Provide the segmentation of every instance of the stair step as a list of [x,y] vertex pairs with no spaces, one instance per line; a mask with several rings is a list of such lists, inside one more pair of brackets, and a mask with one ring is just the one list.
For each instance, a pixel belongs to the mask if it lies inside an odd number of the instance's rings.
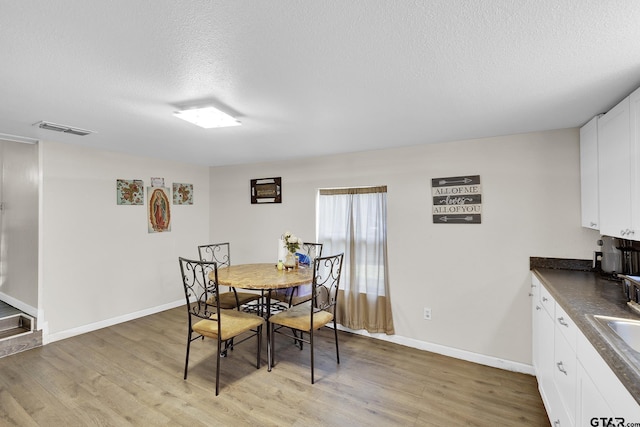
[[42,330],[37,330],[32,332],[26,332],[5,338],[0,340],[0,358],[11,355],[42,346]]
[[34,320],[29,316],[21,313],[14,315],[5,317],[0,320],[0,341],[26,334],[32,333],[34,328]]

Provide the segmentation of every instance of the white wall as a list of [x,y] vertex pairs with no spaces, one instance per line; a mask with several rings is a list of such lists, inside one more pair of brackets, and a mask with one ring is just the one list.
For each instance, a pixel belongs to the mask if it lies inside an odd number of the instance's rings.
[[[599,234],[580,227],[579,134],[577,129],[563,130],[341,155],[303,160],[211,168],[211,241],[231,241],[234,263],[276,261],[276,239],[287,229],[306,239],[315,238],[315,199],[318,188],[369,185],[388,185],[388,248],[392,306],[397,338],[402,341],[427,344],[525,365],[531,364],[530,278],[529,256],[591,259]],[[477,174],[481,176],[483,204],[482,225],[433,224],[431,217],[432,200],[430,183],[432,178]],[[283,177],[283,204],[251,205],[249,196],[250,178]],[[433,320],[423,321],[423,306],[432,308]]]
[[2,163],[1,178],[1,198],[4,206],[0,214],[0,266],[0,299],[33,316],[37,316],[38,300],[38,186],[39,180],[38,145],[0,140],[0,158]]
[[[50,342],[185,302],[179,271],[178,256],[197,257],[197,245],[209,241],[209,169],[205,167],[102,151],[46,141],[41,143],[43,185],[42,194],[41,279],[42,307],[48,328],[45,340]],[[148,234],[146,212],[147,200],[143,206],[116,205],[116,179],[142,179],[147,188],[151,177],[163,177],[167,188],[174,182],[192,183],[194,187],[194,205],[172,205],[171,232]]]

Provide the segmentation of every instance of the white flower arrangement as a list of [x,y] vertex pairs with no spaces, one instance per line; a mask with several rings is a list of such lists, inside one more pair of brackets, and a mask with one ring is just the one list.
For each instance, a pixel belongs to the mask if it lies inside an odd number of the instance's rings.
[[283,240],[285,245],[287,249],[290,253],[294,253],[299,249],[301,244],[303,243],[302,240],[288,231],[286,231],[283,235]]

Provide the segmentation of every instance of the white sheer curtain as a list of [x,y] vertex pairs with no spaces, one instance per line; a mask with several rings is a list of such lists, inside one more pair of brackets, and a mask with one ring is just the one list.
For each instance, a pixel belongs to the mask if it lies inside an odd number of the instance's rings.
[[373,333],[383,332],[389,334],[394,334],[387,273],[386,214],[386,186],[376,187],[341,189],[321,189],[318,198],[318,215],[317,219],[318,241],[323,243],[323,256],[345,252],[337,313],[337,321],[348,328],[356,330],[364,329]]

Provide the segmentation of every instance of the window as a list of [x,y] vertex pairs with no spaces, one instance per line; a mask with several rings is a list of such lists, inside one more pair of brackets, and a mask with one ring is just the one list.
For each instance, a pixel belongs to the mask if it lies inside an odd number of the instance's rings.
[[323,255],[330,255],[345,252],[341,282],[341,291],[337,316],[338,322],[347,327],[355,330],[364,329],[370,332],[394,333],[387,276],[386,211],[386,186],[338,189],[323,189],[319,191],[317,221],[318,241],[323,243]]

